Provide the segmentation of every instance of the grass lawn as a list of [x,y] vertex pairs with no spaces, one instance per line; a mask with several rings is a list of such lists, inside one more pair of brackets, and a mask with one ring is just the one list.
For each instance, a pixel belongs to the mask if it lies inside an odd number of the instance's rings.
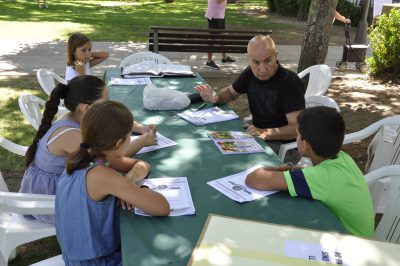
[[[5,38],[15,38],[57,40],[65,40],[73,32],[80,31],[85,33],[95,41],[146,41],[149,25],[190,27],[207,27],[206,19],[204,18],[207,2],[206,0],[178,0],[168,4],[163,0],[110,1],[80,0],[49,1],[49,8],[38,8],[34,0],[1,0],[0,19],[0,37]],[[266,1],[258,0],[249,0],[239,4],[228,4],[226,13],[227,27],[231,29],[251,28],[266,29],[289,29],[294,27],[285,23],[272,23],[265,19],[265,12],[251,12],[255,10],[265,9]]]

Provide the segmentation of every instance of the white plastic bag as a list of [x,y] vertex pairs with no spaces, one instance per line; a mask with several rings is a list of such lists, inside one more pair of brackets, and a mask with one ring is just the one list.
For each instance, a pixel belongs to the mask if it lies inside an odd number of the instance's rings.
[[177,91],[166,88],[157,88],[154,84],[150,83],[144,88],[143,95],[143,104],[145,109],[152,110],[180,110],[186,108],[190,104],[190,100],[186,94],[182,92]]

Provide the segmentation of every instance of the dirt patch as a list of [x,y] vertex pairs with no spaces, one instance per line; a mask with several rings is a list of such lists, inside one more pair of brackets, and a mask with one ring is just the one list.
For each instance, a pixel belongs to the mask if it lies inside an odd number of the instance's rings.
[[[400,114],[400,104],[398,101],[398,94],[400,85],[391,83],[382,84],[378,81],[373,80],[364,75],[358,75],[350,74],[343,77],[335,77],[332,81],[332,83],[326,94],[328,96],[334,99],[339,105],[346,124],[346,132],[348,133],[360,130],[385,117]],[[370,138],[355,144],[344,145],[343,150],[350,154],[363,172],[367,159],[367,148],[372,138]],[[242,118],[249,115],[247,97],[243,95],[228,105]],[[204,77],[211,86],[221,89],[232,83],[235,78],[233,77],[223,80],[216,78],[210,78]]]

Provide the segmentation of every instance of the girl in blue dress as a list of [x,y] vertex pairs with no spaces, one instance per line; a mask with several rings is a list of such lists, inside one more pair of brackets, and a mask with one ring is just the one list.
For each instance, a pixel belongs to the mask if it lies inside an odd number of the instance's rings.
[[[133,115],[123,104],[112,101],[94,103],[86,112],[81,123],[81,131],[82,141],[78,150],[69,156],[66,166],[66,170],[63,174],[57,188],[55,213],[57,238],[60,244],[65,265],[85,265],[108,266],[122,265],[120,248],[119,213],[116,200],[120,199],[123,208],[137,207],[153,216],[168,216],[171,207],[162,195],[147,188],[138,186],[136,182],[147,176],[149,172],[149,164],[124,156],[129,147],[133,121]],[[127,173],[124,177],[120,172]]]
[[[76,150],[81,142],[80,125],[83,116],[90,105],[96,101],[100,100],[104,100],[108,98],[108,90],[104,81],[97,77],[88,75],[75,77],[66,85],[60,83],[53,90],[50,97],[46,103],[41,124],[25,156],[25,171],[21,185],[20,192],[26,193],[55,195],[57,184],[61,175],[64,170],[67,156]],[[136,122],[134,126],[136,132],[143,133],[140,137],[131,143],[127,153],[132,155],[145,146],[154,145],[156,141],[154,125],[144,126]],[[64,100],[65,107],[70,111],[53,122],[61,100]],[[54,215],[35,215],[32,217],[43,222],[54,224]]]

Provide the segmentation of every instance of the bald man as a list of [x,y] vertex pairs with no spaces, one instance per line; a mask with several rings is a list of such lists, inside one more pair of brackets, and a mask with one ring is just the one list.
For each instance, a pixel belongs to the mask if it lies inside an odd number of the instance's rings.
[[[204,101],[216,104],[220,104],[227,103],[236,99],[242,94],[247,94],[249,104],[249,108],[252,115],[253,125],[248,125],[247,132],[268,141],[274,141],[287,142],[296,139],[297,116],[301,110],[305,109],[305,99],[304,101],[305,88],[296,73],[286,69],[279,64],[278,57],[278,53],[274,41],[268,36],[259,35],[253,38],[249,41],[247,49],[249,66],[243,71],[233,84],[225,88],[218,94],[214,95],[209,85],[202,85],[195,87]],[[276,148],[272,148],[277,152]]]

